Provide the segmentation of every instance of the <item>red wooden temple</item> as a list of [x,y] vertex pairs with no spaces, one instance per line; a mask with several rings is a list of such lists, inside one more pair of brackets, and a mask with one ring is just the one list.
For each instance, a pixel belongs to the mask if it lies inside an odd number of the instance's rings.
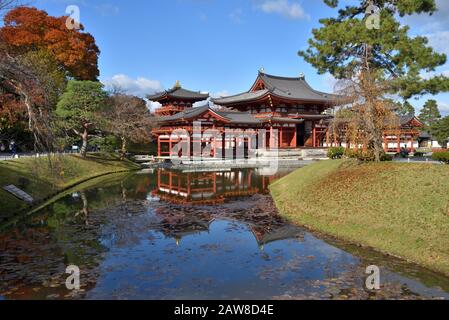
[[[329,128],[334,117],[327,111],[337,105],[344,104],[343,97],[314,90],[306,81],[304,75],[294,78],[274,76],[260,71],[255,81],[247,92],[231,96],[207,100],[210,95],[183,89],[178,81],[172,89],[148,97],[149,100],[160,102],[163,106],[155,111],[159,126],[152,131],[157,140],[159,157],[187,156],[173,147],[184,139],[172,133],[182,129],[190,142],[190,157],[194,152],[193,143],[198,141],[203,148],[205,144],[211,144],[210,157],[223,159],[230,149],[236,155],[236,149],[243,146],[245,157],[253,150],[262,148],[267,150],[274,149],[285,150],[307,148],[324,148],[335,146],[359,147],[345,141],[343,136],[339,137],[334,136]],[[405,148],[413,152],[419,146],[418,141],[423,125],[415,116],[400,117],[400,126],[396,129],[384,132],[384,147],[386,152],[400,152],[401,148]],[[240,132],[243,138],[230,137],[226,133],[227,129]],[[194,134],[197,123],[201,124],[201,138]],[[193,104],[205,101],[203,106],[194,108]],[[215,132],[213,137],[204,136],[204,132]]]
[[[159,127],[152,132],[158,140],[158,157],[169,157],[173,155],[173,146],[180,142],[179,138],[173,139],[172,134],[175,130],[184,129],[192,138],[194,130],[194,123],[201,122],[201,131],[212,130],[217,132],[218,138],[214,139],[212,157],[224,156],[225,150],[236,147],[238,143],[243,143],[246,149],[257,149],[260,145],[268,149],[277,148],[281,149],[310,148],[318,148],[325,147],[329,121],[333,118],[324,112],[333,107],[337,102],[337,96],[312,89],[303,76],[292,78],[273,76],[260,72],[256,80],[249,91],[229,97],[211,99],[213,106],[193,107],[192,103],[207,99],[206,95],[183,89],[178,83],[172,90],[148,96],[148,100],[162,102],[162,107],[155,112],[158,117]],[[240,142],[233,138],[229,139],[225,133],[227,129],[236,130],[240,132],[263,133],[264,141],[255,141],[247,138]]]

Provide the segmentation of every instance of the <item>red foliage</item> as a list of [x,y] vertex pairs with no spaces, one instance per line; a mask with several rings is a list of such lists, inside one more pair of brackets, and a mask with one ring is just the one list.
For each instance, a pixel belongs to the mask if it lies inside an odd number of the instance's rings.
[[5,26],[0,29],[0,39],[14,49],[20,52],[35,49],[45,49],[51,52],[59,63],[68,71],[70,75],[79,80],[96,80],[99,74],[98,65],[98,57],[100,52],[96,44],[93,36],[88,33],[83,32],[84,28],[81,24],[81,30],[69,30],[66,26],[67,17],[60,17],[58,18],[50,16],[44,11],[39,10],[35,8],[24,7],[20,7],[10,11],[4,18],[4,22]]

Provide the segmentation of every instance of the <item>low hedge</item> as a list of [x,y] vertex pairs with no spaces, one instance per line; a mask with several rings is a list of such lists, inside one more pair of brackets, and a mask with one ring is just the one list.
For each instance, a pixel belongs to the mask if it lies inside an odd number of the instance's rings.
[[449,151],[440,151],[442,152],[437,152],[433,153],[432,158],[433,160],[441,162],[448,164],[449,164]]
[[333,148],[329,148],[327,156],[331,159],[341,159],[345,153],[345,148],[341,147],[331,147]]

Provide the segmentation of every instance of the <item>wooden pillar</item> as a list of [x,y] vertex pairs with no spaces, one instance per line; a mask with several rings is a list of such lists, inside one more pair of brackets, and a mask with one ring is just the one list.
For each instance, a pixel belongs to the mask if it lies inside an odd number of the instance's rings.
[[414,143],[414,138],[412,134],[411,143],[411,152],[414,153],[415,152]]
[[283,145],[283,133],[284,129],[282,126],[279,131],[279,149],[282,149]]
[[224,160],[226,156],[225,147],[226,147],[225,142],[226,144],[225,138],[226,140],[225,132],[223,132],[221,136],[222,136],[222,159]]
[[401,151],[401,135],[398,131],[397,136],[397,153],[400,153]]
[[316,127],[315,122],[312,122],[313,130],[313,148],[316,148]]
[[326,147],[330,148],[329,147],[330,139],[329,129],[327,129],[326,132]]
[[274,145],[274,133],[273,126],[270,126],[270,133],[269,144],[270,150],[273,149]]
[[297,148],[297,129],[296,125],[294,129],[293,140],[293,148]]
[[158,138],[158,157],[161,157],[161,139],[159,135]]

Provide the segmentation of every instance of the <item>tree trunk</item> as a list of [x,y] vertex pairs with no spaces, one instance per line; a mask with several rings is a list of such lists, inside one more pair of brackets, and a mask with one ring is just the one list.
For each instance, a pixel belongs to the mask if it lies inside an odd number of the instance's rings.
[[127,151],[127,141],[125,137],[122,137],[121,139],[122,143],[121,150],[120,160],[122,161],[125,160],[126,155]]
[[88,142],[88,132],[86,128],[85,128],[83,133],[81,134],[82,140],[81,154],[83,158],[86,158],[87,154]]

